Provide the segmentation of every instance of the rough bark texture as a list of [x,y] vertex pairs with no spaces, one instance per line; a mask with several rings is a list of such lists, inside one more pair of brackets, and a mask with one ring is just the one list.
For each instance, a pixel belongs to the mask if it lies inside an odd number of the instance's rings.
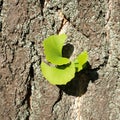
[[[0,0],[0,120],[120,120],[120,47],[120,0]],[[73,80],[65,86],[53,86],[46,81],[42,75],[40,68],[40,64],[44,57],[43,50],[42,41],[51,34],[67,33],[68,37],[67,42],[71,42],[73,44],[74,48],[72,59],[79,53],[84,50],[87,50],[89,54],[89,63],[92,67],[88,69],[77,74]]]

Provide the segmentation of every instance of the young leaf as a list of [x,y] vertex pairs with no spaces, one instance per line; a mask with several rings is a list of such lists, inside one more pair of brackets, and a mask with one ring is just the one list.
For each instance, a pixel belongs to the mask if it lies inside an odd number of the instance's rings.
[[87,51],[85,51],[80,54],[78,56],[75,60],[74,62],[76,69],[77,67],[77,72],[78,72],[83,69],[83,65],[88,61],[88,55]]
[[47,60],[53,64],[57,65],[61,65],[65,64],[70,63],[70,60],[64,57],[62,57],[62,48],[67,37],[65,34],[60,34],[62,35],[53,35],[49,37],[43,41],[44,48],[44,52]]
[[73,77],[74,79],[75,72],[75,68],[74,63],[72,63],[68,66],[64,68],[61,69],[59,68],[49,66],[43,62],[41,64],[41,69],[44,76],[51,84],[56,85],[64,85],[71,80],[72,80]]

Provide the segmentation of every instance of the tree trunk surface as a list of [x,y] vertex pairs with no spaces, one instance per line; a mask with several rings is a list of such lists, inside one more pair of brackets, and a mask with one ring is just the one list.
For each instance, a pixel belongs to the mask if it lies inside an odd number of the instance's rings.
[[[0,120],[120,120],[120,0],[0,0]],[[71,43],[74,47],[74,51],[71,58],[75,58],[78,54],[84,50],[88,50],[90,67],[89,69],[76,74],[75,78],[65,86],[55,86],[50,84],[42,75],[40,67],[41,61],[44,60],[43,47],[42,42],[47,37],[54,34],[67,33],[67,43]]]

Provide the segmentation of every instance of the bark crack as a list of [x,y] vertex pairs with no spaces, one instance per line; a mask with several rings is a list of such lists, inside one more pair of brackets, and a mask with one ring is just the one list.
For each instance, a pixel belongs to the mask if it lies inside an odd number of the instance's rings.
[[[1,0],[0,3],[0,16],[1,18],[1,13],[3,6],[3,0]],[[0,19],[0,33],[2,30],[2,21]]]
[[32,90],[31,87],[32,87],[31,83],[34,79],[34,73],[33,64],[31,64],[29,72],[29,79],[27,87],[27,93],[26,98],[28,106],[28,108],[32,109],[31,108],[31,106],[30,99],[32,94]]
[[59,15],[62,19],[61,25],[59,29],[57,30],[57,34],[60,34],[64,28],[65,25],[70,24],[76,31],[81,33],[81,34],[87,38],[89,38],[89,35],[87,35],[81,31],[79,29],[71,20],[70,22],[70,19],[65,16],[64,13],[61,13],[63,12],[59,10],[58,13],[59,11]]
[[44,16],[43,12],[45,1],[46,0],[39,0],[40,2],[41,15]]
[[25,97],[22,103],[22,105],[27,104],[27,109],[29,114],[26,119],[27,120],[29,120],[30,115],[31,103],[32,89],[32,81],[34,81],[34,72],[33,63],[31,63],[29,70],[29,72],[28,77],[26,82],[27,88],[27,92]]
[[59,93],[59,94],[57,99],[52,106],[52,111],[51,112],[53,113],[55,105],[62,100],[63,92],[60,88]]

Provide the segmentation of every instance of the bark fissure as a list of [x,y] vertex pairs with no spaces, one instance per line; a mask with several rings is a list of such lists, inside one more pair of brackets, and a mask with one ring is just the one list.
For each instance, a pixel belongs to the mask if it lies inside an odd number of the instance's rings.
[[[1,18],[1,13],[3,5],[3,0],[1,0],[0,3],[0,16]],[[0,33],[2,30],[2,21],[0,19]]]
[[33,64],[32,62],[29,69],[29,73],[26,81],[27,88],[25,97],[23,101],[22,102],[22,106],[26,104],[27,104],[27,109],[29,114],[27,116],[26,120],[29,120],[31,107],[31,103],[32,89],[32,81],[34,81],[34,71]]
[[27,101],[28,108],[30,109],[31,107],[31,103],[30,105],[31,101],[30,103],[30,98],[32,95],[32,90],[31,89],[32,85],[32,81],[34,81],[34,69],[32,64],[31,64],[29,72],[28,78],[26,82],[28,83],[26,83],[27,85],[27,92],[26,96],[24,100]]
[[53,113],[55,105],[62,100],[63,91],[60,89],[59,91],[59,95],[57,99],[52,106],[52,111],[51,112]]
[[46,0],[39,0],[40,2],[41,15],[44,16],[44,12],[43,12],[45,1]]

